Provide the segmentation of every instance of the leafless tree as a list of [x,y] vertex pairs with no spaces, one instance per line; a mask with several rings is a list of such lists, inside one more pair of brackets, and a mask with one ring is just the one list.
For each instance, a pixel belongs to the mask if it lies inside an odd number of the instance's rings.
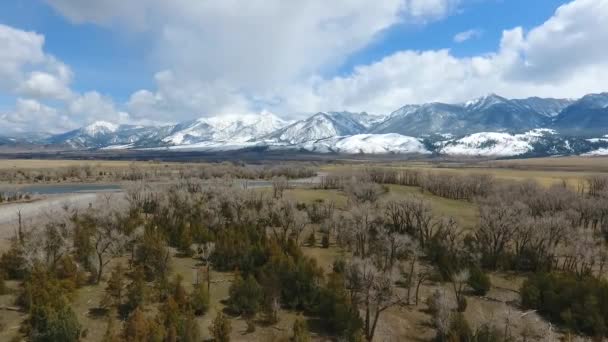
[[348,264],[346,272],[346,286],[351,292],[351,297],[361,306],[363,311],[364,331],[367,340],[370,341],[373,339],[381,313],[393,306],[403,304],[404,300],[398,295],[390,272],[386,272],[379,269],[368,259],[356,259]]

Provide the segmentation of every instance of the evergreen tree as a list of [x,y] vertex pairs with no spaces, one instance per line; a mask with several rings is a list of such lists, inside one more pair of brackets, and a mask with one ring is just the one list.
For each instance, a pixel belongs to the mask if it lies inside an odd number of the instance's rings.
[[241,314],[246,317],[253,317],[258,311],[263,298],[263,293],[261,287],[252,275],[248,275],[246,279],[244,279],[238,274],[235,280],[229,290],[230,295],[229,304],[231,309],[237,313]]

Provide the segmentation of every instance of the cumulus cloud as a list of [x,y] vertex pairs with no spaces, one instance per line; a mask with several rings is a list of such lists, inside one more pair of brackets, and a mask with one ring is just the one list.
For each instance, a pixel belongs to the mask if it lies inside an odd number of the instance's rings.
[[452,40],[457,43],[462,43],[469,40],[473,39],[478,38],[482,35],[482,31],[478,29],[472,29],[465,31],[457,33]]
[[67,107],[67,111],[71,116],[76,117],[85,123],[89,123],[100,120],[123,124],[130,122],[130,117],[128,113],[117,110],[114,103],[111,98],[102,95],[95,91],[91,91],[78,96],[68,103]]
[[371,64],[356,67],[352,73],[346,76],[314,80],[309,87],[299,87],[283,98],[283,105],[287,108],[309,104],[313,107],[335,110],[365,110],[382,113],[387,113],[405,104],[436,101],[461,102],[492,91],[510,97],[544,96],[549,97],[578,97],[587,93],[606,91],[606,80],[608,76],[608,50],[605,46],[608,36],[608,0],[577,0],[558,8],[552,17],[542,24],[527,32],[520,27],[504,31],[497,51],[482,55],[465,58],[455,57],[448,49],[429,51],[400,51]]
[[14,110],[4,113],[0,113],[0,120],[2,123],[2,130],[7,133],[34,132],[41,132],[60,133],[76,127],[76,123],[71,120],[69,116],[62,114],[54,108],[45,105],[34,99],[17,98]]
[[444,17],[456,9],[460,0],[385,0],[371,2],[367,0],[341,0],[333,1],[317,0],[299,1],[265,0],[195,1],[134,0],[130,1],[100,0],[89,6],[78,0],[46,0],[50,5],[75,23],[91,22],[102,25],[110,25],[134,32],[144,32],[155,39],[150,51],[156,64],[170,76],[170,80],[156,78],[157,88],[136,90],[127,105],[136,115],[178,120],[195,116],[260,110],[257,99],[272,100],[283,89],[306,82],[313,74],[322,74],[340,65],[348,56],[366,46],[387,28],[405,21],[426,22]]
[[[19,96],[37,99],[62,99],[65,108],[57,109],[79,124],[101,118],[116,122],[150,121],[157,122],[174,122],[201,116],[255,112],[265,109],[286,115],[323,110],[348,110],[387,113],[405,104],[435,101],[460,102],[492,91],[508,97],[546,96],[551,97],[576,97],[591,92],[605,91],[608,74],[608,24],[608,0],[575,0],[558,8],[546,22],[529,30],[518,27],[505,29],[495,51],[475,56],[457,57],[448,49],[420,51],[409,50],[399,51],[368,64],[356,66],[349,74],[333,77],[327,76],[349,56],[373,42],[388,28],[406,22],[427,23],[453,13],[462,2],[457,0],[388,0],[372,2],[366,0],[308,1],[256,0],[194,1],[134,0],[130,1],[100,0],[93,3],[76,0],[45,0],[57,11],[75,23],[92,23],[105,26],[118,32],[129,31],[151,40],[150,53],[158,71],[154,76],[155,86],[149,89],[135,89],[126,103],[117,104],[107,97],[95,92],[77,94],[69,89],[72,76],[70,69],[43,51],[44,37],[37,33],[21,31],[0,25],[0,45],[12,48],[0,50],[0,87],[10,88]],[[473,30],[455,35],[456,42],[475,38],[480,32]]]
[[126,123],[132,121],[128,113],[117,109],[112,99],[93,90],[82,94],[73,91],[70,87],[73,77],[73,72],[66,64],[44,51],[44,36],[40,34],[21,30],[8,26],[0,24],[0,56],[0,91],[16,97],[14,108],[0,113],[0,133],[11,133],[29,131],[61,132],[97,120],[107,120],[118,123]]

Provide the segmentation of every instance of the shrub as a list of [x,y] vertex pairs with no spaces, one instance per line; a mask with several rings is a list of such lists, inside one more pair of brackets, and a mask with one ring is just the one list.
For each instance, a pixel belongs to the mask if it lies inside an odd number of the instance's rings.
[[491,282],[489,277],[479,268],[475,267],[470,270],[470,276],[468,280],[468,284],[472,289],[474,294],[480,296],[484,296],[488,292],[491,287]]
[[454,314],[451,319],[450,324],[448,335],[448,341],[454,341],[454,342],[458,341],[467,342],[472,340],[473,334],[471,329],[463,314]]
[[220,311],[218,311],[217,315],[213,321],[211,327],[210,325],[209,330],[215,342],[230,342],[230,334],[232,329],[231,324],[228,318]]
[[520,290],[522,303],[524,307],[537,310],[544,316],[554,322],[563,324],[570,330],[596,336],[606,336],[608,332],[608,282],[589,276],[579,278],[571,274],[538,273],[526,280]]
[[263,294],[262,289],[254,277],[251,274],[244,279],[239,275],[237,275],[236,279],[230,287],[229,292],[230,296],[229,301],[229,305],[230,309],[237,313],[247,317],[253,317],[258,311],[263,298]]

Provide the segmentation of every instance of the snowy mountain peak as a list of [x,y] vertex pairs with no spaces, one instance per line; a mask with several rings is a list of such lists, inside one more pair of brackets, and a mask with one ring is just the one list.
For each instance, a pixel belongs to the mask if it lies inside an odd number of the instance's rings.
[[87,134],[91,136],[95,136],[101,134],[107,134],[116,132],[119,128],[119,125],[114,124],[106,121],[97,121],[87,126],[83,127],[83,131]]
[[206,141],[231,141],[242,142],[259,138],[284,127],[287,123],[275,115],[269,112],[263,112],[259,114],[231,115],[226,115],[200,118],[190,123],[178,125],[174,129],[172,134],[162,139],[165,143],[177,145],[198,143]]
[[501,103],[509,101],[501,96],[491,93],[480,97],[466,102],[464,106],[468,109],[472,109],[477,110],[484,109],[496,104]]

